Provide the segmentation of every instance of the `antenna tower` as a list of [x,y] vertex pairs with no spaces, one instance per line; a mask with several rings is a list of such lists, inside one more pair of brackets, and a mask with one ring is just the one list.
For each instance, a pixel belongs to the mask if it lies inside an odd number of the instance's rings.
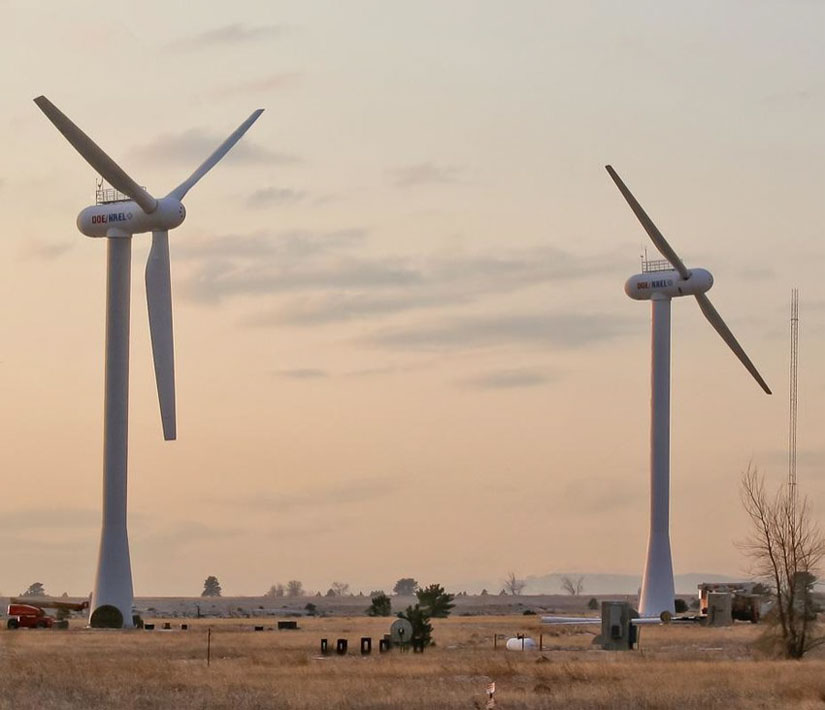
[[799,324],[798,307],[798,289],[794,288],[791,294],[790,327],[790,365],[789,438],[788,483],[789,493],[793,501],[796,497],[797,473],[797,422],[798,400],[798,328]]

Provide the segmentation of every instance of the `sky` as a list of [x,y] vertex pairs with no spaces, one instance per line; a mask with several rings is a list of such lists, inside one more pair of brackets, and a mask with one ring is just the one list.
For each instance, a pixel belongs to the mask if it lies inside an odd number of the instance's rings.
[[149,235],[135,235],[132,258],[129,532],[136,595],[197,595],[207,574],[218,576],[225,594],[254,595],[293,578],[321,592],[338,580],[356,590],[389,589],[400,576],[472,590],[473,581],[564,572],[642,574],[648,526],[650,307],[625,297],[622,285],[655,250],[602,166],[612,163],[686,264],[708,268],[716,278],[710,297],[775,393],[767,397],[704,319],[692,298],[673,303],[671,536],[675,571],[743,575],[749,567],[736,543],[748,533],[737,486],[747,465],[759,466],[773,487],[787,477],[789,302],[791,287],[800,288],[798,481],[821,521],[825,513],[825,176],[825,5],[815,1],[586,2],[461,0],[198,3],[168,2],[29,2],[1,0],[0,207],[4,215],[4,258],[0,263],[0,593],[16,594],[38,580],[52,593],[88,594],[94,583],[101,505],[105,245],[76,231],[75,215],[94,200],[95,174],[31,102],[44,93],[154,195],[162,195],[184,179],[255,108],[266,110],[242,141],[186,198],[187,220],[171,234],[179,440],[163,442],[151,360],[143,280]]

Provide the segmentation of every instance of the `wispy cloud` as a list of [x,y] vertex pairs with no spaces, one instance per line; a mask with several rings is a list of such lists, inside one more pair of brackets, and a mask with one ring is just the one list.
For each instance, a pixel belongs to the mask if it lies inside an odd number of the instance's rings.
[[0,529],[18,531],[46,529],[62,529],[73,528],[77,529],[94,528],[100,525],[101,519],[101,512],[89,509],[52,508],[33,508],[16,510],[5,512],[0,517]]
[[[825,465],[825,448],[802,448],[797,451],[797,462],[798,466],[821,470]],[[788,451],[784,449],[776,449],[765,452],[756,460],[757,465],[764,464],[778,468],[787,467],[788,461]]]
[[63,256],[73,248],[74,242],[67,238],[66,240],[58,242],[45,242],[37,240],[32,240],[27,242],[21,251],[22,258],[40,261],[53,261]]
[[751,268],[747,268],[740,270],[740,273],[743,278],[749,281],[763,281],[771,279],[776,276],[776,271],[771,267],[753,267]]
[[[357,260],[352,260],[333,270],[319,268],[302,270],[291,270],[285,265],[272,268],[262,265],[247,265],[240,268],[228,261],[221,263],[213,262],[200,269],[196,275],[184,284],[183,293],[196,300],[207,302],[217,302],[227,297],[241,295],[248,296],[276,294],[302,290],[371,288],[397,286],[409,283],[416,277],[401,265],[395,267]],[[286,318],[276,318],[281,322],[285,322]],[[319,320],[313,315],[314,323]]]
[[220,98],[241,95],[267,94],[274,91],[279,91],[294,86],[299,83],[302,75],[298,72],[275,73],[265,77],[249,81],[241,81],[226,85],[215,90],[212,95]]
[[825,98],[825,93],[821,85],[813,85],[805,87],[799,87],[779,92],[776,92],[763,96],[761,100],[764,104],[771,106],[786,106],[796,104],[806,104],[815,102],[822,103]]
[[638,506],[640,492],[636,487],[625,482],[603,477],[584,477],[575,479],[566,485],[553,502],[553,507],[564,510],[571,514],[594,515],[608,513],[612,511],[626,511]]
[[336,507],[362,503],[372,500],[389,496],[402,490],[406,484],[402,479],[395,477],[385,478],[365,478],[339,482],[328,486],[318,487],[313,490],[297,492],[285,488],[269,495],[259,495],[231,500],[221,500],[221,504],[231,503],[248,510],[256,510],[275,513],[286,512],[299,512],[331,506]]
[[486,295],[514,292],[538,284],[579,279],[616,271],[617,260],[610,254],[581,257],[550,247],[538,247],[494,253],[440,253],[418,256],[362,256],[365,230],[343,230],[329,233],[291,233],[284,235],[259,234],[243,236],[228,236],[199,243],[189,242],[175,257],[190,261],[190,269],[180,291],[183,295],[199,302],[214,303],[233,296],[290,296],[287,300],[246,320],[251,326],[278,323],[307,326],[359,319],[374,319],[405,311],[436,308],[471,303]]
[[166,524],[155,521],[151,526],[136,526],[135,540],[140,542],[143,547],[153,546],[157,549],[162,549],[167,552],[191,544],[197,544],[212,540],[220,540],[241,535],[249,531],[241,527],[216,526],[212,523],[208,524],[195,521],[182,521]]
[[402,188],[433,184],[446,184],[458,182],[464,171],[462,167],[449,165],[441,165],[431,162],[426,162],[389,169],[388,173],[394,185]]
[[[180,165],[193,169],[207,158],[230,134],[229,128],[224,135],[195,128],[176,134],[162,134],[150,142],[137,147],[130,152],[130,159],[168,165]],[[256,144],[246,138],[235,145],[222,162],[239,165],[293,164],[301,160],[293,154],[274,151]]]
[[189,50],[212,49],[221,46],[228,46],[241,45],[279,39],[287,35],[290,30],[289,26],[278,24],[253,26],[241,23],[231,23],[199,33],[179,38],[169,44],[168,48],[178,50]]
[[[301,326],[319,325],[352,320],[380,317],[413,309],[442,306],[448,303],[455,304],[463,297],[449,298],[442,292],[427,292],[416,288],[414,292],[385,294],[346,293],[328,294],[291,300],[275,311],[261,313],[247,320],[248,325],[263,326],[282,324]],[[408,284],[412,284],[413,276],[409,275]]]
[[253,208],[262,208],[294,204],[298,203],[304,200],[306,196],[305,192],[288,188],[267,187],[254,191],[246,200],[247,205]]
[[510,369],[493,371],[460,380],[459,384],[465,387],[482,390],[496,390],[520,388],[528,388],[540,386],[552,381],[552,377],[548,376],[544,371],[524,368],[522,369]]
[[390,364],[354,369],[337,371],[318,368],[296,368],[279,370],[272,373],[276,376],[298,381],[305,380],[309,381],[336,377],[345,378],[364,378],[384,376],[417,371],[429,367],[428,363],[418,362],[414,364]]
[[337,255],[363,243],[368,232],[360,227],[326,231],[294,230],[279,233],[259,232],[242,235],[222,235],[208,239],[192,240],[178,244],[175,251],[176,260],[186,260],[200,267],[213,261],[222,262],[229,260],[235,265],[264,261],[274,264],[285,263],[290,266],[295,266],[307,261],[312,262],[318,258]]
[[295,369],[291,369],[281,370],[277,372],[279,376],[290,379],[302,380],[321,379],[326,378],[330,375],[327,371],[315,368],[299,368]]
[[504,345],[514,343],[575,348],[615,338],[635,328],[635,321],[605,314],[586,314],[549,313],[528,315],[504,314],[489,316],[472,316],[444,319],[431,324],[381,330],[367,337],[366,341],[374,345],[390,348],[433,350],[478,348]]

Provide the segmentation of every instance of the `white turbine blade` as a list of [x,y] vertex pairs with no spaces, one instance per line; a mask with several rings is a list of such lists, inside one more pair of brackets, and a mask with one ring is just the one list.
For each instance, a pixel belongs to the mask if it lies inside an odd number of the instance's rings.
[[224,157],[259,117],[263,113],[264,109],[259,109],[254,112],[194,171],[190,177],[169,193],[169,196],[181,200],[196,183]]
[[683,279],[689,279],[690,272],[672,248],[612,167],[607,164],[606,169],[638,219],[650,237],[656,247],[678,272]]
[[164,437],[165,440],[176,440],[176,427],[173,337],[169,246],[167,231],[153,231],[151,248],[147,262],[145,277],[150,330],[154,364]]
[[78,127],[43,95],[34,99],[35,103],[62,134],[90,165],[114,188],[130,197],[147,213],[154,212],[157,206],[157,200],[138,184]]
[[770,389],[730,330],[708,298],[704,293],[694,295],[699,305],[699,306],[706,318],[730,348],[767,394],[772,394]]

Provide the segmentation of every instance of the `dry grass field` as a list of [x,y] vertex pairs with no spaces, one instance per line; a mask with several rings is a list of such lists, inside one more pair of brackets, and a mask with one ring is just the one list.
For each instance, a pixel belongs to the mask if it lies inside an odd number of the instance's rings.
[[[393,652],[379,655],[376,648],[391,619],[356,617],[302,618],[299,631],[271,631],[277,620],[191,619],[189,631],[179,631],[181,619],[171,619],[174,631],[159,630],[164,619],[154,619],[157,631],[90,631],[78,619],[69,631],[0,631],[0,710],[150,708],[250,710],[260,708],[365,708],[483,708],[486,702],[485,688],[492,679],[497,683],[497,708],[703,708],[825,708],[825,653],[796,663],[758,658],[751,646],[760,628],[745,624],[721,630],[692,626],[645,627],[642,631],[640,651],[608,652],[591,648],[592,632],[542,627],[536,617],[516,616],[457,617],[433,621],[436,646],[421,654]],[[493,635],[527,632],[537,640],[542,632],[545,651],[522,653],[493,649]],[[318,656],[320,638],[348,638],[351,652],[346,656]],[[360,636],[373,637],[374,653],[363,658],[358,651]],[[206,667],[207,628],[212,628],[212,660]],[[266,631],[254,632],[254,624],[266,624]]]

